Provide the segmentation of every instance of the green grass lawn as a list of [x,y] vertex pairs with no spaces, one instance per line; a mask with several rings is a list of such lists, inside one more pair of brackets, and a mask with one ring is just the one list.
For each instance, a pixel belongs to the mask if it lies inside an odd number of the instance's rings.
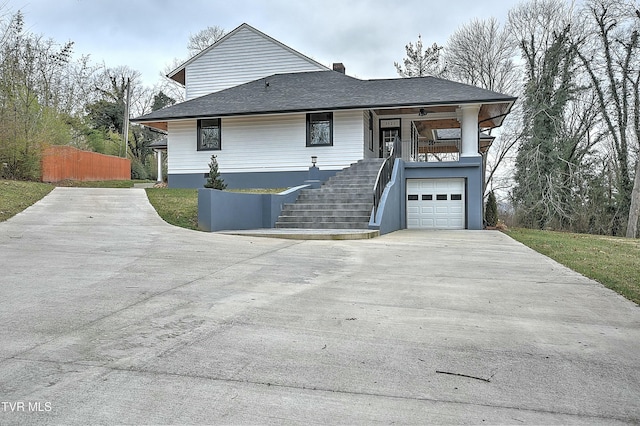
[[173,225],[191,229],[197,230],[198,221],[197,214],[197,189],[155,188],[147,188],[146,192],[150,202],[163,220]]
[[49,193],[55,187],[47,183],[6,180],[0,180],[0,222],[5,221],[33,204]]
[[[198,230],[197,205],[197,189],[156,188],[148,188],[146,191],[149,200],[162,219],[171,224],[189,229]],[[288,188],[258,189],[236,189],[228,190],[231,192],[266,194],[264,193],[278,193],[283,191]]]
[[507,232],[508,235],[537,251],[582,274],[599,282],[640,305],[640,240],[615,237],[524,229],[514,229]]

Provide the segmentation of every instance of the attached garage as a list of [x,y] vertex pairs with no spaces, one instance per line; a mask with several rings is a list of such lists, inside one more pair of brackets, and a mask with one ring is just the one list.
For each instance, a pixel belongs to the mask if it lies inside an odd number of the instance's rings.
[[406,179],[406,196],[407,228],[412,229],[465,229],[465,178],[448,178],[446,179]]

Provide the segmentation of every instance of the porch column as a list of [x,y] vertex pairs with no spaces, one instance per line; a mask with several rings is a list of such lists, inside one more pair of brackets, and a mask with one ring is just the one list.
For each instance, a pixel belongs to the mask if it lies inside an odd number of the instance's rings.
[[157,182],[162,182],[162,151],[160,150],[156,150],[157,168]]
[[479,151],[479,137],[478,118],[480,107],[480,105],[466,105],[460,106],[461,116],[461,144],[462,144],[460,156],[463,157],[475,157],[480,156]]

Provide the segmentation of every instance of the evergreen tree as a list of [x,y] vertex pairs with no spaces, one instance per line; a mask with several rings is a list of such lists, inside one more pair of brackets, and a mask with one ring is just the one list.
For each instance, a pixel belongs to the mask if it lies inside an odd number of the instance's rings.
[[221,178],[220,173],[218,169],[218,163],[215,155],[211,155],[211,161],[209,164],[210,172],[209,170],[209,175],[205,184],[204,187],[214,189],[223,190],[228,186],[224,183],[224,179]]
[[561,225],[570,214],[570,193],[569,170],[574,160],[571,155],[576,151],[572,139],[565,137],[565,114],[576,89],[573,69],[576,56],[575,50],[569,41],[570,29],[568,25],[562,31],[554,32],[551,36],[552,42],[543,52],[535,52],[524,41],[521,46],[527,62],[527,80],[524,97],[524,115],[526,136],[520,148],[516,159],[515,186],[513,193],[514,200],[520,219],[525,226],[542,229],[554,222]]
[[408,43],[405,47],[407,57],[403,60],[402,65],[394,61],[394,65],[399,75],[404,78],[432,76],[437,77],[444,77],[446,73],[446,66],[442,52],[443,48],[435,43],[430,47],[423,48],[420,34],[416,43]]
[[151,108],[152,112],[158,110],[168,106],[174,105],[176,102],[176,100],[166,94],[161,90],[153,96],[153,102]]
[[488,196],[485,207],[485,221],[487,226],[492,227],[496,227],[498,220],[498,214],[497,201],[493,191],[491,191]]

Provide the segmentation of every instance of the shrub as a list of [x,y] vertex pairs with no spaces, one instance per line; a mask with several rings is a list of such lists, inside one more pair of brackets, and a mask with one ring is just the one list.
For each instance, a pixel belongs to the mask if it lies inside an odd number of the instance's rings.
[[144,180],[148,179],[148,173],[144,165],[136,158],[131,158],[131,179],[136,180]]
[[495,227],[498,222],[498,214],[497,201],[493,191],[491,191],[488,196],[485,206],[485,222],[487,226],[491,227]]
[[224,190],[227,186],[224,181],[221,177],[218,169],[218,165],[217,160],[215,155],[211,155],[211,161],[209,164],[209,175],[205,184],[204,187],[213,189]]

